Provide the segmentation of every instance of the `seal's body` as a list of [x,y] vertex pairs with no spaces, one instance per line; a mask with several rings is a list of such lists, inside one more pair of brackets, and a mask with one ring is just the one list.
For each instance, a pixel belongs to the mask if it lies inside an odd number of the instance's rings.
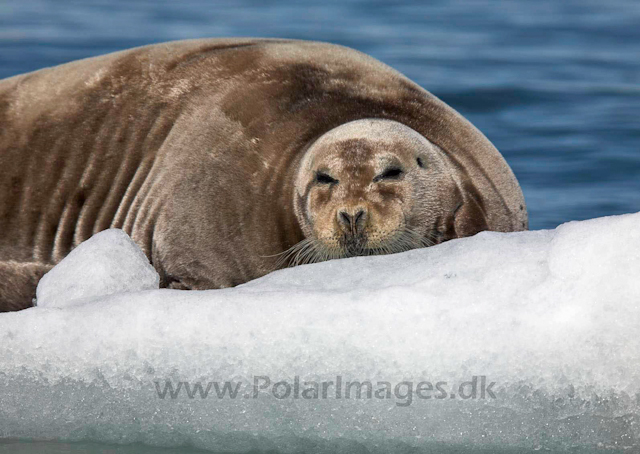
[[[182,41],[148,46],[75,62],[0,81],[0,311],[30,307],[38,278],[77,245],[97,232],[111,227],[122,228],[142,248],[160,274],[163,287],[201,289],[235,286],[288,264],[286,257],[296,263],[346,256],[389,252],[432,244],[484,230],[510,231],[527,229],[527,216],[521,189],[506,162],[485,137],[455,111],[393,69],[355,50],[323,43],[249,39]],[[282,254],[306,240],[314,243],[308,253]]]

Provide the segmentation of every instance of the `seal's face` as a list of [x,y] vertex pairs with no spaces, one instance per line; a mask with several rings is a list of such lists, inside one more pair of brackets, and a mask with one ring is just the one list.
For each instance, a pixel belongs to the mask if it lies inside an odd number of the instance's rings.
[[431,245],[441,241],[440,227],[447,217],[451,218],[456,208],[451,202],[455,187],[438,148],[411,129],[398,123],[384,120],[359,120],[338,127],[324,135],[309,148],[301,164],[296,185],[296,213],[306,239],[294,248],[293,263],[305,263],[352,256],[392,253]]

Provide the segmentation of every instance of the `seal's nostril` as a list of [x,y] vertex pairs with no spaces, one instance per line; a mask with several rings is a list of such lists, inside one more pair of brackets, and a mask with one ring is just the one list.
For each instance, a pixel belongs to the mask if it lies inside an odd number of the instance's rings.
[[366,223],[367,214],[366,210],[362,209],[361,209],[355,214],[354,219],[354,226],[353,230],[357,233],[361,233],[364,229],[365,221]]
[[342,228],[354,235],[362,231],[366,218],[366,211],[360,208],[354,215],[345,210],[340,210],[338,213],[338,221]]
[[351,228],[351,224],[352,220],[350,214],[345,211],[340,211],[339,214],[339,221],[346,227]]

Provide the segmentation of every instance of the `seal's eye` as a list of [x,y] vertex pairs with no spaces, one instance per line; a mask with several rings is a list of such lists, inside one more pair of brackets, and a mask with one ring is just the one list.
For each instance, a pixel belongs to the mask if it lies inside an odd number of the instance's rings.
[[316,174],[316,182],[320,184],[333,184],[338,182],[339,181],[335,179],[327,174],[323,172],[318,171]]
[[424,168],[425,166],[423,161],[422,158],[418,157],[416,160],[418,165],[420,168]]
[[402,169],[401,169],[397,167],[392,167],[387,169],[382,173],[374,178],[374,182],[376,182],[382,180],[388,180],[395,179],[399,178],[402,174],[403,173]]

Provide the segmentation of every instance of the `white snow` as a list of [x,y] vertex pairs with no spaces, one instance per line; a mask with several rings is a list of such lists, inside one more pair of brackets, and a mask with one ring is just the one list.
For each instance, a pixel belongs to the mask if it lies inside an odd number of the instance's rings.
[[[188,445],[220,452],[412,452],[423,452],[453,445],[566,450],[589,448],[640,448],[640,213],[565,224],[554,230],[503,234],[485,233],[433,247],[395,255],[340,260],[282,270],[233,289],[203,291],[143,290],[119,274],[123,262],[104,260],[116,233],[100,234],[89,240],[107,278],[77,277],[92,265],[80,247],[48,275],[37,296],[49,305],[0,315],[0,438],[80,440],[172,446]],[[337,398],[332,387],[325,398],[294,397],[295,381],[334,381],[338,375],[344,381],[356,381],[389,382],[393,389],[389,398]],[[179,394],[176,399],[158,397],[155,381],[162,390],[168,380],[174,385],[229,381],[242,383],[237,399],[218,399],[213,388],[206,399]],[[461,399],[458,387],[473,377],[494,383],[495,398]],[[150,286],[147,264],[126,259],[128,276],[142,276]],[[419,398],[415,391],[422,380],[435,386],[430,399]],[[270,384],[253,397],[254,377],[269,377]],[[70,301],[81,297],[84,304],[65,307],[61,294]],[[439,398],[435,382],[446,382],[444,398]],[[275,398],[273,384],[284,381],[275,391],[280,397],[290,385],[290,396]],[[79,279],[87,287],[74,289]],[[115,281],[128,283],[116,289]]]
[[41,279],[38,285],[36,294],[37,306],[44,307],[61,307],[82,304],[94,298],[112,294],[159,289],[159,276],[143,252],[129,237],[125,232],[119,229],[109,229],[99,233],[82,243]]

